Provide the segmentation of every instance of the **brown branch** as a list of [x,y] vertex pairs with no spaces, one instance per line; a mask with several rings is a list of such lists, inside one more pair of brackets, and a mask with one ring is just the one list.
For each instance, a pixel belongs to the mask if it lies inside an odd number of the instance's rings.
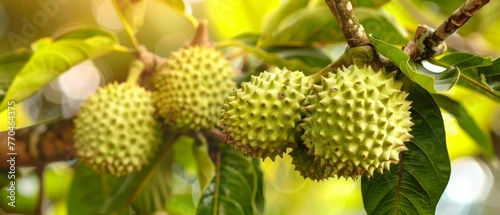
[[411,58],[413,60],[421,58],[424,59],[436,56],[444,52],[445,48],[443,41],[458,30],[461,27],[485,5],[490,1],[488,0],[468,0],[463,4],[438,27],[435,31],[430,27],[423,25],[418,26],[414,39],[408,43],[404,50]]
[[[0,153],[2,156],[12,152],[18,153],[15,157],[15,167],[36,166],[50,162],[71,160],[76,157],[75,153],[73,136],[74,132],[74,125],[71,119],[47,125],[39,125],[27,128],[20,129],[15,131],[14,141],[9,141],[15,143],[15,151],[9,151],[8,147],[8,132],[0,132]],[[10,163],[3,161],[5,162],[0,162],[0,169],[10,169]]]
[[370,41],[367,36],[362,25],[360,24],[358,19],[354,12],[352,3],[348,0],[325,0],[332,13],[333,13],[344,35],[349,46],[352,47],[357,47],[370,44]]

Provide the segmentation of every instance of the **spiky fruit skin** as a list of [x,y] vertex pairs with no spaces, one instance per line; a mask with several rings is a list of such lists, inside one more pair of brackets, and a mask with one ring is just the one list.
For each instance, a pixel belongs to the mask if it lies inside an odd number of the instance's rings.
[[230,64],[219,51],[211,48],[192,46],[193,47],[183,48],[177,52],[174,51],[161,70],[154,75],[154,83],[155,89],[154,96],[155,104],[158,110],[159,115],[163,118],[167,126],[176,130],[200,130],[209,129],[218,126],[220,122],[220,110],[226,98],[232,91],[236,85],[232,79],[235,76],[234,71]]
[[161,133],[159,129],[159,124],[155,118],[155,110],[151,93],[136,85],[124,83],[121,84],[113,83],[98,89],[96,93],[90,96],[82,106],[80,112],[75,120],[75,148],[78,155],[85,164],[95,171],[101,174],[107,174],[117,176],[127,175],[136,170],[140,170],[142,166],[148,162],[148,158],[152,156],[157,148],[161,140]]
[[300,110],[301,105],[306,97],[310,92],[311,80],[299,71],[291,71],[285,68],[283,69],[276,68],[269,72],[265,71],[258,76],[252,76],[250,82],[242,83],[241,88],[234,91],[233,96],[229,96],[222,110],[222,114],[221,127],[225,136],[225,141],[234,148],[251,157],[269,158],[274,159],[276,155],[281,156],[290,147],[295,147],[300,136],[299,131],[300,127],[298,125],[302,117]]
[[375,171],[382,173],[384,168],[389,170],[391,164],[399,162],[399,152],[408,150],[403,143],[413,137],[409,134],[412,124],[409,110],[411,102],[405,100],[408,94],[400,90],[402,83],[391,78],[387,78],[380,72],[375,72],[370,68],[355,68],[351,70],[345,69],[338,70],[336,74],[331,73],[321,79],[321,85],[314,85],[312,94],[306,99],[306,104],[303,109],[307,115],[301,126],[304,130],[302,138],[305,145],[309,150],[309,154],[317,157],[323,167],[330,166],[338,177],[351,178],[355,179],[364,173],[370,178]]
[[334,176],[333,170],[331,166],[326,165],[322,166],[320,160],[315,157],[308,154],[308,149],[302,144],[298,144],[298,147],[293,149],[289,154],[292,159],[292,163],[295,167],[295,170],[299,172],[302,177],[311,179],[312,180],[321,181],[329,178]]

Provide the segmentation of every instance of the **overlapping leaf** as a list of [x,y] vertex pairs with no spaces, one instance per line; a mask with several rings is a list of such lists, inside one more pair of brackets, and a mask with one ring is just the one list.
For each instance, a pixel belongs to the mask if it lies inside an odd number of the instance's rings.
[[488,57],[484,57],[468,53],[453,53],[443,57],[438,61],[460,68],[461,72],[460,78],[457,83],[459,85],[473,90],[498,102],[500,102],[500,58],[493,61]]
[[479,127],[474,120],[469,114],[465,108],[458,102],[444,95],[438,94],[434,94],[433,96],[439,106],[449,113],[453,115],[457,121],[459,125],[467,134],[474,139],[476,143],[479,147],[487,156],[492,157],[494,156],[494,152],[493,145],[491,140]]
[[231,150],[224,146],[217,155],[216,172],[215,177],[204,192],[199,201],[196,214],[205,215],[211,214],[215,215],[222,214],[236,214],[243,215],[262,214],[264,202],[262,184],[262,174],[258,162],[254,162],[240,154]]
[[391,172],[384,172],[384,174],[375,173],[373,178],[369,179],[365,177],[362,178],[362,191],[364,206],[366,211],[369,215],[386,214],[435,214],[436,207],[441,196],[444,191],[449,179],[451,171],[450,162],[446,145],[446,138],[443,121],[440,110],[430,93],[420,86],[412,82],[409,85],[409,94],[408,99],[412,101],[411,117],[415,124],[412,128],[411,133],[414,137],[411,142],[404,143],[410,151],[403,153],[400,157],[400,164],[391,166]]
[[[295,12],[282,21],[278,29],[268,35],[265,35],[258,43],[259,46],[301,46],[315,44],[343,43],[345,40],[340,28],[328,7],[315,7],[313,8],[303,8]],[[355,11],[361,24],[363,25],[366,32],[375,34],[376,36],[386,38],[390,43],[399,44],[405,43],[408,35],[406,31],[400,26],[388,15],[380,10],[365,8],[355,8]]]
[[457,81],[460,74],[460,70],[456,67],[451,66],[445,69],[447,70],[437,73],[428,70],[419,63],[417,62],[415,63],[410,61],[410,57],[404,53],[401,49],[395,46],[374,37],[370,35],[370,39],[373,45],[378,52],[389,59],[393,63],[408,77],[413,81],[419,84],[423,87],[428,91],[433,93],[438,92],[446,91],[452,88]]
[[43,37],[43,45],[38,45],[37,49],[15,77],[12,82],[0,106],[0,112],[6,108],[8,101],[20,102],[29,97],[35,93],[51,81],[70,68],[85,60],[92,59],[114,51],[123,51],[122,47],[117,45],[116,39],[110,37],[101,35],[95,36],[88,35],[88,37],[80,39],[64,39],[53,41]]

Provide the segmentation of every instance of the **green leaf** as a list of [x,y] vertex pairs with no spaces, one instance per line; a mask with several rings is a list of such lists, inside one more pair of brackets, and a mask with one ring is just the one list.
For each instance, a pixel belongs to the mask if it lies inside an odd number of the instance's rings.
[[354,7],[370,7],[377,8],[382,6],[387,3],[391,1],[392,0],[352,0],[352,3]]
[[282,20],[286,17],[291,14],[298,9],[306,7],[308,4],[309,0],[286,0],[280,4],[280,6],[266,16],[263,23],[263,33],[269,33],[275,30],[279,25]]
[[263,49],[268,52],[277,54],[279,56],[287,60],[297,59],[303,62],[307,65],[313,67],[322,67],[320,68],[326,67],[330,62],[331,64],[331,60],[321,49],[314,47],[270,47]]
[[[98,215],[100,209],[107,198],[111,193],[115,192],[119,189],[120,185],[124,183],[125,178],[120,178],[108,176],[103,176],[99,175],[81,162],[76,168],[68,198],[68,214],[81,215],[95,214]],[[121,214],[128,214],[122,210]]]
[[172,195],[173,177],[172,167],[173,159],[173,149],[167,156],[159,165],[157,169],[154,172],[150,180],[139,193],[132,203],[132,207],[137,214],[152,214],[157,211],[164,211],[167,205],[170,200]]
[[198,177],[200,188],[200,190],[205,190],[212,180],[215,174],[215,167],[209,155],[209,151],[207,142],[205,141],[203,142],[197,142],[197,144],[193,144],[193,151],[194,159],[196,160]]
[[194,26],[198,26],[198,20],[191,14],[192,12],[191,6],[190,6],[188,1],[182,0],[159,0],[159,2],[164,4],[178,13],[188,20]]
[[391,171],[380,174],[376,172],[372,178],[363,177],[361,184],[364,207],[368,215],[387,214],[434,214],[439,200],[447,185],[451,171],[450,162],[447,150],[444,125],[440,110],[433,98],[431,94],[417,84],[411,82],[409,85],[409,95],[407,99],[412,101],[411,117],[415,124],[412,128],[411,133],[414,137],[411,142],[404,143],[409,150],[400,155],[400,164],[391,166]]
[[[296,11],[283,20],[278,28],[271,33],[262,37],[258,44],[260,46],[307,46],[317,44],[344,43],[345,39],[339,26],[329,8],[325,7],[316,7],[312,8],[304,8]],[[391,43],[402,44],[407,42],[408,33],[400,26],[387,14],[381,10],[366,8],[355,8],[356,13],[360,22],[368,34],[372,33],[380,37],[385,38]]]
[[122,50],[120,46],[116,45],[114,38],[99,36],[95,36],[84,39],[70,39],[54,41],[50,44],[45,44],[33,54],[27,63],[23,67],[13,80],[7,93],[0,106],[0,112],[4,110],[7,106],[7,101],[14,101],[17,103],[27,99],[51,81],[70,68],[80,63],[85,60],[92,59],[114,51]]
[[433,72],[427,69],[419,62],[416,63],[410,62],[410,57],[404,53],[401,49],[395,46],[374,37],[370,35],[369,37],[373,45],[378,52],[389,59],[392,62],[408,77],[413,81],[419,84],[427,90],[434,93],[439,91],[440,92],[449,90],[455,84],[460,72],[456,67],[448,67],[445,71],[438,73]]
[[458,125],[474,139],[476,143],[483,152],[484,153],[491,158],[494,156],[494,152],[492,140],[484,133],[469,114],[465,108],[458,102],[444,95],[438,94],[434,94],[433,96],[439,106],[452,115],[456,118]]
[[12,81],[27,61],[28,61],[32,54],[29,50],[24,49],[20,49],[15,51],[4,54],[0,56],[0,101],[2,101]]
[[220,151],[216,154],[216,174],[212,182],[203,193],[199,201],[196,214],[206,215],[209,214],[237,214],[241,215],[262,214],[263,204],[264,200],[262,194],[262,177],[253,161],[236,152],[233,151],[227,147],[222,147]]
[[148,182],[159,165],[170,153],[174,144],[172,144],[176,137],[172,136],[167,139],[166,143],[158,151],[162,153],[157,153],[151,164],[143,166],[141,171],[136,172],[124,177],[116,177],[104,175],[99,175],[82,163],[79,164],[75,172],[68,199],[68,214],[76,215],[101,214],[106,215],[118,212],[127,212],[124,208],[131,204],[135,197]]
[[488,57],[483,57],[468,53],[453,53],[443,57],[438,61],[440,62],[460,68],[461,72],[460,78],[457,83],[457,84],[475,91],[492,99],[500,103],[500,58],[493,61]]
[[84,27],[86,28],[80,28],[69,31],[61,34],[54,38],[54,41],[65,40],[74,39],[79,40],[83,40],[91,38],[96,36],[100,36],[108,38],[112,38],[115,41],[117,41],[116,37],[117,36],[112,33],[98,28],[88,27]]
[[303,72],[307,75],[313,74],[318,71],[322,69],[322,67],[312,67],[308,65],[302,61],[298,59],[293,59],[287,60],[277,54],[267,52],[260,48],[245,44],[245,43],[233,40],[229,40],[231,41],[226,41],[218,43],[217,46],[220,47],[235,46],[239,47],[248,52],[254,54],[258,58],[269,64],[273,64],[279,67],[285,67],[292,70],[299,70]]

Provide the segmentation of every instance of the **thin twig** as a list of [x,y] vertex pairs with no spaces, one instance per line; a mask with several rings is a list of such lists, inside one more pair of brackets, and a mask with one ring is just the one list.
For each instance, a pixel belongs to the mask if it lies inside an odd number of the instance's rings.
[[360,24],[358,19],[354,12],[352,3],[348,0],[325,0],[332,13],[333,13],[345,37],[347,42],[350,47],[356,47],[370,44],[370,41],[367,36],[362,25]]
[[135,50],[139,50],[139,44],[136,37],[135,38],[135,34],[132,29],[128,23],[119,6],[116,0],[112,0],[113,5],[116,12],[119,17],[130,40]]
[[404,50],[413,60],[420,58],[424,59],[436,56],[444,52],[445,48],[443,41],[458,30],[461,27],[485,5],[491,0],[468,0],[463,4],[439,26],[435,31],[430,27],[420,24],[413,40],[408,43]]

